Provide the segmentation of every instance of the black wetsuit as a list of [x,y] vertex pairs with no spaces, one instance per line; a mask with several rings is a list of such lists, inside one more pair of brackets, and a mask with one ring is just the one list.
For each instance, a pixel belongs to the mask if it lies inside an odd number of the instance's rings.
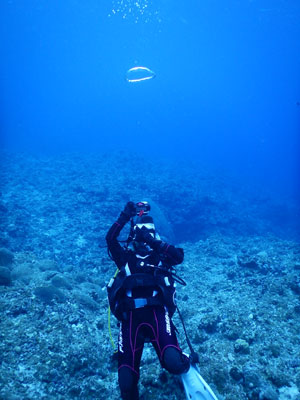
[[[118,350],[118,361],[119,365],[118,374],[122,400],[135,400],[139,398],[137,385],[139,377],[139,372],[140,362],[145,342],[151,342],[155,349],[162,367],[175,374],[180,374],[187,371],[190,365],[189,358],[183,353],[178,344],[174,326],[167,307],[163,304],[152,306],[148,305],[134,308],[128,311],[125,318],[121,322],[120,326]],[[112,226],[108,232],[106,238],[109,250],[116,264],[119,269],[126,267],[132,275],[148,270],[143,265],[159,266],[167,269],[183,261],[183,250],[167,244],[161,241],[155,241],[154,249],[147,258],[140,259],[133,250],[126,250],[121,246],[117,240],[118,235],[125,224],[128,220],[121,214],[120,218]],[[160,296],[158,288],[154,286],[152,287],[138,287],[133,289],[129,295],[134,299],[146,298],[150,296]]]

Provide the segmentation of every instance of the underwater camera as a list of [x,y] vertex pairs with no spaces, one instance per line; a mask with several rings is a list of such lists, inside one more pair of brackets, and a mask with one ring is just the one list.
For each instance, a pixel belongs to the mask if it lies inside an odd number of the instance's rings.
[[150,205],[149,203],[145,201],[142,201],[135,204],[136,210],[136,215],[140,216],[143,215],[147,215],[149,213],[150,209]]

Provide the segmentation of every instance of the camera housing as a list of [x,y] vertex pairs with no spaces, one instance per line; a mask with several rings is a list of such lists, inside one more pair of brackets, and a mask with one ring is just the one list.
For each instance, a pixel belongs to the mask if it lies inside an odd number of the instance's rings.
[[136,208],[136,215],[138,216],[147,215],[149,212],[151,208],[149,203],[145,201],[141,201],[135,204]]

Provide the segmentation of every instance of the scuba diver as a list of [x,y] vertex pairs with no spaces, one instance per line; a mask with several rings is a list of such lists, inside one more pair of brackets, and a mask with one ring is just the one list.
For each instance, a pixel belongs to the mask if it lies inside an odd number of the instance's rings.
[[[187,395],[189,399],[217,400],[195,367],[192,358],[182,352],[177,340],[175,327],[171,319],[176,309],[175,296],[176,280],[172,273],[173,267],[183,262],[184,253],[182,248],[178,248],[161,240],[155,228],[153,218],[149,215],[150,207],[149,203],[145,202],[134,203],[128,202],[117,220],[108,231],[106,238],[109,252],[118,269],[117,273],[107,286],[108,297],[111,311],[120,322],[118,349],[118,379],[122,400],[139,400],[138,384],[140,363],[145,342],[151,342],[158,356],[161,366],[171,373],[181,376]],[[123,227],[130,221],[131,225],[130,233],[126,244],[124,248],[117,239]],[[197,393],[201,396],[197,398]]]

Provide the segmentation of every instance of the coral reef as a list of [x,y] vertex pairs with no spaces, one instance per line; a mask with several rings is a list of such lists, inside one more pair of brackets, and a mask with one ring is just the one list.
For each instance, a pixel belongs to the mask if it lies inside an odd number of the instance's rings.
[[[248,188],[237,187],[231,179],[210,175],[190,165],[182,165],[179,172],[172,163],[157,161],[146,162],[138,157],[125,154],[83,157],[76,155],[44,159],[3,153],[0,219],[2,229],[0,236],[0,399],[44,399],[119,399],[117,380],[117,365],[110,342],[107,323],[106,285],[116,270],[106,251],[104,237],[110,225],[128,200],[152,199],[162,235],[171,238],[185,250],[185,259],[175,272],[187,282],[187,286],[177,286],[178,303],[195,350],[199,353],[201,373],[221,400],[300,400],[300,363],[299,352],[300,302],[300,253],[298,225],[300,212],[294,204],[281,205],[280,210],[287,209],[286,214],[294,213],[293,222],[282,224],[274,213],[279,207],[277,198],[273,209],[271,197],[254,195]],[[143,353],[140,383],[141,400],[160,399],[183,400],[185,395],[179,378],[163,371],[151,346],[147,344]],[[177,312],[173,318],[183,350],[189,352]],[[114,318],[111,325],[113,339],[117,341],[118,327]],[[126,238],[126,230],[119,239]]]

